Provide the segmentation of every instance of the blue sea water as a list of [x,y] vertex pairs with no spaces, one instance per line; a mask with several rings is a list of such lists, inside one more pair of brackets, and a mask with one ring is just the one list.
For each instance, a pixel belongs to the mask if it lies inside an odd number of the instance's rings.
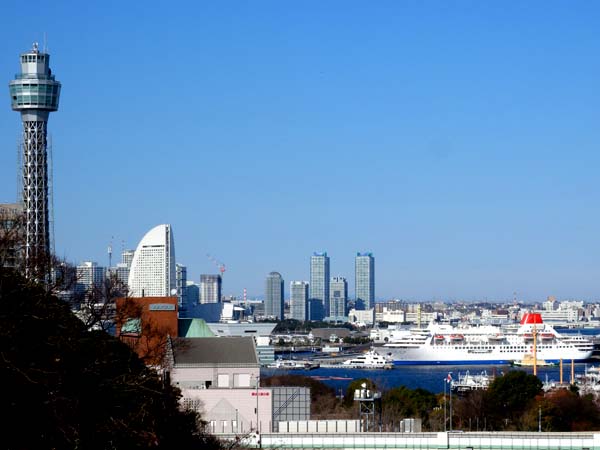
[[[267,369],[261,369],[261,377],[276,375],[291,374],[313,377],[334,388],[338,393],[341,388],[344,393],[349,383],[355,379],[366,378],[372,380],[380,390],[385,390],[402,385],[412,389],[422,388],[435,393],[444,392],[446,380],[449,373],[456,379],[459,374],[463,375],[468,371],[472,374],[478,374],[485,371],[490,375],[500,375],[510,370],[523,370],[529,373],[533,373],[533,368],[516,368],[509,365],[498,365],[490,366],[484,365],[462,366],[420,366],[396,366],[390,370],[347,369],[343,368],[320,368],[311,370]],[[560,378],[560,369],[557,365],[549,367],[538,367],[538,377],[543,381],[549,380],[558,382]],[[574,367],[575,375],[585,373],[586,367],[590,368],[592,364],[576,363]],[[571,373],[571,365],[565,362],[563,366],[563,378],[565,382],[569,381]]]
[[[523,370],[529,373],[533,373],[533,369],[528,367],[514,367],[508,365],[494,365],[426,366],[422,365],[414,366],[395,366],[390,370],[347,369],[343,368],[320,368],[311,370],[267,369],[261,369],[261,376],[265,377],[274,375],[291,374],[313,377],[332,387],[339,393],[340,388],[344,394],[348,385],[353,379],[367,378],[373,381],[381,391],[402,385],[412,389],[422,388],[435,393],[443,392],[446,387],[445,381],[450,372],[455,380],[459,374],[464,374],[468,371],[472,374],[478,374],[485,371],[490,375],[500,375],[510,370]],[[549,366],[547,367],[538,367],[538,377],[543,381],[560,381],[560,366]],[[561,333],[578,333],[591,337],[600,334],[600,328],[575,330],[565,329],[556,329]],[[593,364],[600,365],[600,361],[591,363],[575,363],[574,368],[575,375],[582,374]],[[563,381],[569,382],[571,374],[570,361],[563,361]],[[296,355],[297,359],[302,359],[302,355]]]

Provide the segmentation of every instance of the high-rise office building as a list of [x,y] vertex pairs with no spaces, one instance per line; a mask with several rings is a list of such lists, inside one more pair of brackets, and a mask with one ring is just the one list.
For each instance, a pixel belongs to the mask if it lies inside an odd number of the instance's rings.
[[304,321],[308,320],[309,283],[305,281],[292,281],[290,284],[290,318],[295,320]]
[[135,252],[134,250],[124,250],[121,255],[121,263],[125,265],[128,268],[130,268],[132,263]]
[[341,321],[346,314],[348,293],[348,287],[347,280],[342,277],[332,277],[330,283],[330,312],[329,316],[330,320]]
[[200,278],[200,303],[204,304],[211,303],[220,303],[222,300],[222,277],[219,275],[207,274],[203,274]]
[[276,272],[270,272],[266,279],[265,290],[265,315],[274,317],[281,320],[284,318],[284,281],[280,273]]
[[128,281],[129,293],[131,297],[158,297],[175,295],[176,289],[176,274],[174,241],[172,227],[166,223],[155,227],[147,232],[136,248],[131,265]]
[[106,269],[100,266],[95,262],[83,262],[82,264],[78,265],[76,269],[77,279],[75,287],[75,291],[78,293],[84,293],[94,287],[98,288],[101,287],[106,277]]
[[119,281],[122,285],[127,286],[130,270],[131,265],[135,251],[133,250],[124,250],[121,255],[121,262],[117,264],[113,271]]
[[[313,303],[317,301],[321,303],[321,307],[322,315],[327,316],[329,315],[329,292],[330,288],[329,284],[330,280],[330,260],[326,252],[320,253],[315,252],[311,257],[310,270],[309,300]],[[311,320],[320,320],[324,317],[317,317],[315,314],[315,317],[311,317]],[[317,314],[318,308],[312,307],[310,308]]]
[[176,286],[178,300],[180,308],[184,304],[186,292],[187,282],[187,266],[180,264],[176,264]]
[[51,248],[50,224],[51,216],[48,199],[49,189],[49,181],[47,143],[47,124],[50,113],[58,110],[61,85],[55,78],[49,66],[49,54],[40,51],[36,42],[31,51],[20,55],[21,72],[9,84],[12,109],[21,113],[23,127],[22,150],[22,197],[25,227],[25,254],[26,272],[42,270],[46,272],[46,264],[43,260],[50,254]]
[[375,303],[375,263],[372,253],[362,253],[358,252],[356,256],[355,263],[355,308],[361,310],[373,308]]

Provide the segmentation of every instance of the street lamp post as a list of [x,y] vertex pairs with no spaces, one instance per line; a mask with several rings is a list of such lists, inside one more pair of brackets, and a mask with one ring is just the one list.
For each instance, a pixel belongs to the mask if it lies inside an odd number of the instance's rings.
[[444,392],[443,402],[444,410],[444,432],[448,431],[447,430],[447,414],[446,395],[446,390],[447,380],[445,379],[443,380]]

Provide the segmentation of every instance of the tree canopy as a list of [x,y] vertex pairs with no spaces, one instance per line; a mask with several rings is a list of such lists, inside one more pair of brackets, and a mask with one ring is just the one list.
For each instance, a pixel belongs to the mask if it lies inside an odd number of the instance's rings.
[[3,444],[7,449],[48,448],[130,449],[141,448],[219,448],[219,442],[202,431],[197,413],[179,409],[180,392],[167,382],[163,382],[156,372],[148,368],[126,345],[103,331],[89,331],[83,322],[74,316],[66,303],[54,297],[40,286],[9,269],[0,268],[0,380],[4,389],[1,402],[4,415]]

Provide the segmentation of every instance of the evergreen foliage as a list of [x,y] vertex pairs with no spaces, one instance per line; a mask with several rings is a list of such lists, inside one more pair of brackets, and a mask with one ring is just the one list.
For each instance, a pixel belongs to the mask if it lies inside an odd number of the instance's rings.
[[90,331],[70,310],[67,304],[50,295],[45,289],[11,270],[0,268],[0,382],[4,389],[1,402],[3,414],[3,447],[9,449],[122,449],[150,448],[163,449],[220,448],[220,442],[203,432],[197,413],[190,411],[182,411],[179,407],[180,392],[168,383],[163,383],[156,372],[148,367],[123,343],[102,331]]

